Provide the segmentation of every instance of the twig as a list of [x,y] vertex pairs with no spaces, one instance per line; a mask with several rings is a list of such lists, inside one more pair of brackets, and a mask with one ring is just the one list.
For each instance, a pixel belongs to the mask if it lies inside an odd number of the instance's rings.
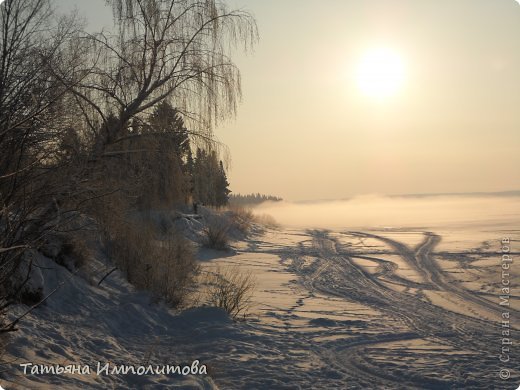
[[14,246],[6,248],[0,248],[0,253],[1,253],[17,249],[28,248],[28,246],[26,245],[17,245],[19,246]]
[[35,309],[48,299],[51,296],[60,288],[63,286],[64,282],[60,282],[59,285],[44,298],[42,300],[31,307],[22,315],[17,318],[9,324],[6,326],[0,329],[0,333],[10,332],[12,331],[16,331],[19,329],[15,328],[15,327],[18,322]]
[[98,283],[98,286],[111,274],[119,268],[115,267],[107,273]]

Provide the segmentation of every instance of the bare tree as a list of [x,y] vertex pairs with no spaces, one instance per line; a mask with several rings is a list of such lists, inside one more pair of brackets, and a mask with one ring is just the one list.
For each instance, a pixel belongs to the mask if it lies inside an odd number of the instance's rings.
[[[138,136],[136,129],[131,127],[132,119],[140,120],[150,109],[163,100],[167,100],[183,114],[186,121],[197,128],[194,132],[211,140],[213,126],[220,119],[234,113],[241,95],[239,70],[229,57],[239,42],[247,50],[257,39],[257,27],[251,15],[242,11],[229,11],[225,5],[214,0],[110,0],[113,10],[116,31],[110,34],[106,33],[88,35],[87,39],[96,55],[94,71],[75,90],[81,101],[83,112],[98,137],[97,152],[105,152],[107,146],[116,144],[126,138]],[[104,126],[94,127],[101,122]]]
[[[50,215],[56,216],[58,186],[55,185],[57,178],[54,171],[60,139],[64,133],[64,124],[60,119],[60,108],[69,85],[74,84],[78,75],[75,71],[79,53],[71,48],[70,39],[79,32],[77,20],[73,17],[56,18],[48,0],[7,0],[0,7],[0,223],[0,312],[8,306],[13,293],[8,280],[16,270],[26,249],[37,247],[52,225]],[[61,80],[52,75],[59,69],[63,70]]]
[[[27,249],[38,249],[45,240],[76,215],[82,206],[114,193],[130,205],[150,183],[164,180],[149,180],[161,165],[161,158],[173,152],[176,144],[176,134],[169,138],[146,129],[147,120],[159,102],[167,102],[181,113],[190,137],[196,136],[210,144],[216,143],[212,131],[218,121],[234,113],[241,96],[239,70],[230,58],[240,43],[246,51],[258,40],[255,20],[246,12],[229,10],[217,0],[107,0],[114,13],[114,31],[86,35],[75,17],[57,17],[49,0],[6,0],[0,7],[0,314],[11,303],[17,287],[10,284],[11,276],[18,270]],[[103,205],[98,202],[99,210],[107,210],[110,201]],[[31,263],[26,268],[25,282],[29,278]],[[171,157],[171,167],[177,167],[176,158]]]

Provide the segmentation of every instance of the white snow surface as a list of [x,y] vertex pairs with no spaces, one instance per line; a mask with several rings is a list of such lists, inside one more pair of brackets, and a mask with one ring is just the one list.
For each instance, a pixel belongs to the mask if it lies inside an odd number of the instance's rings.
[[[19,331],[13,332],[7,355],[9,362],[0,375],[0,385],[7,389],[154,389],[171,388],[194,389],[337,389],[383,388],[387,389],[502,388],[490,366],[494,362],[492,336],[498,334],[493,319],[497,311],[489,299],[474,292],[488,286],[484,276],[469,291],[458,286],[465,276],[459,271],[469,257],[463,248],[473,248],[463,236],[452,233],[437,258],[456,265],[457,275],[442,269],[430,254],[439,242],[439,237],[429,232],[399,230],[368,233],[291,229],[269,230],[245,240],[234,242],[232,251],[222,252],[200,249],[199,256],[203,267],[236,265],[253,271],[257,282],[250,315],[246,321],[233,321],[220,309],[203,307],[177,312],[151,299],[147,293],[135,291],[117,271],[97,286],[98,281],[111,268],[99,262],[98,271],[85,279],[41,255],[37,260],[44,278],[46,295],[62,282],[60,289],[22,321]],[[195,360],[207,366],[208,375],[24,375],[20,363],[49,364],[87,364],[95,369],[97,362],[119,365],[189,365]],[[457,299],[456,304],[431,298],[431,291],[446,292],[448,299]],[[495,247],[477,252],[482,259],[494,255]],[[478,242],[501,235],[486,231],[479,236]],[[27,309],[19,306],[13,316]]]
[[[111,367],[118,365],[132,366],[136,369],[140,366],[191,365],[193,359],[177,350],[173,339],[180,335],[204,336],[209,337],[216,332],[228,333],[233,325],[223,310],[213,308],[196,308],[179,314],[159,303],[153,303],[150,294],[136,291],[116,270],[97,287],[97,281],[111,269],[99,263],[99,272],[88,280],[71,272],[40,254],[36,262],[45,279],[45,294],[49,294],[58,286],[57,291],[48,298],[45,303],[30,313],[19,325],[19,330],[12,333],[7,350],[7,364],[0,377],[0,384],[7,389],[63,389],[98,388],[160,388],[213,389],[217,388],[209,375],[108,375],[96,373],[98,363],[102,366],[109,362]],[[23,363],[48,366],[87,365],[91,368],[91,375],[66,374],[60,375],[46,374],[24,375]],[[18,306],[12,316],[19,315],[27,310],[27,306]]]

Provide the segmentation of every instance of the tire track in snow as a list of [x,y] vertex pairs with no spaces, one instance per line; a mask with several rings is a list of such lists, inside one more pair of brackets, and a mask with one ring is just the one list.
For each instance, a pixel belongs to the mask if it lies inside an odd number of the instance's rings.
[[[370,274],[352,262],[347,254],[343,253],[338,242],[331,239],[325,232],[311,233],[317,243],[319,254],[323,262],[333,264],[327,268],[322,264],[320,272],[313,275],[310,287],[327,294],[356,300],[372,307],[388,316],[400,319],[412,332],[407,332],[384,334],[376,338],[363,337],[336,346],[332,355],[330,352],[323,354],[336,365],[343,363],[359,381],[364,381],[369,375],[371,383],[388,381],[403,385],[403,377],[385,373],[378,373],[377,367],[367,367],[363,356],[367,347],[394,341],[404,341],[414,338],[441,341],[450,345],[457,350],[469,350],[483,354],[493,353],[493,347],[486,337],[492,337],[495,331],[490,332],[491,327],[484,321],[450,311],[419,299],[415,296],[394,291],[382,284],[375,275]],[[440,240],[439,236],[427,233],[423,242],[413,251],[404,244],[381,236],[383,241],[388,243],[414,268],[429,282],[441,291],[446,291],[443,284],[439,283],[437,269],[431,265],[430,253]],[[470,385],[479,388],[476,383],[466,377],[460,376],[450,383],[455,386]],[[431,386],[438,388],[448,384],[431,377],[426,379]],[[323,273],[325,269],[336,273],[334,281],[343,280],[343,285],[330,283],[331,276]],[[417,385],[421,379],[412,376],[410,386]],[[367,234],[375,239],[379,236]]]

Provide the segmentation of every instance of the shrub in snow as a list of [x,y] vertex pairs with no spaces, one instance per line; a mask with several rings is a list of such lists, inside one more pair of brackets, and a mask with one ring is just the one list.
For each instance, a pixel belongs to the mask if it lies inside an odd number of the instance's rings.
[[209,305],[224,309],[231,317],[236,319],[240,316],[245,316],[251,305],[251,299],[255,285],[255,281],[251,272],[242,271],[236,266],[222,268],[218,268],[213,272],[207,274],[205,284],[206,284],[207,302]]
[[17,291],[17,297],[21,303],[29,305],[34,305],[43,299],[44,291],[44,279],[40,268],[39,267],[39,258],[43,256],[34,250],[28,250],[23,253],[22,259],[16,273],[11,277],[11,284],[13,288],[13,291]]
[[251,209],[243,207],[237,206],[230,207],[229,217],[234,229],[238,230],[242,235],[247,235],[250,231],[252,225],[255,220],[255,217]]
[[162,240],[156,240],[157,234],[150,225],[135,225],[127,223],[123,223],[116,227],[112,227],[105,235],[105,251],[115,264],[126,276],[129,282],[138,288],[150,291],[174,306],[182,306],[191,290],[198,267],[194,257],[194,253],[191,243],[178,233],[172,232]]
[[209,221],[207,226],[204,229],[205,241],[205,245],[210,248],[220,250],[224,250],[228,248],[229,240],[229,234],[230,225],[224,220],[218,220],[214,219],[216,220]]

